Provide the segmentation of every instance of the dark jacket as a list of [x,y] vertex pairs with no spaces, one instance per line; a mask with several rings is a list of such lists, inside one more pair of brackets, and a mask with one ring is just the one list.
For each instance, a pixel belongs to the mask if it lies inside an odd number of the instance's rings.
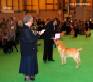
[[20,36],[20,46],[21,52],[22,54],[20,55],[31,55],[31,53],[34,53],[32,52],[37,50],[36,46],[38,37],[38,36],[33,34],[33,32],[28,28],[30,27],[24,26],[21,32],[22,32]]
[[50,23],[49,21],[45,27],[44,38],[45,39],[52,39],[54,36],[54,30],[53,21],[50,21]]

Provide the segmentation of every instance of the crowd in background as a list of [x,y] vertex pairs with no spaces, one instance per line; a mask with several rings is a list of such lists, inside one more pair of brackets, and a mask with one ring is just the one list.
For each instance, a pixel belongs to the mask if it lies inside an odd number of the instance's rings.
[[[90,37],[91,35],[91,31],[89,30],[93,29],[93,24],[91,20],[82,21],[80,20],[74,19],[76,20],[72,20],[69,18],[65,18],[67,19],[62,22],[57,18],[52,19],[50,18],[45,19],[47,20],[42,19],[38,19],[34,17],[34,20],[32,29],[34,33],[38,31],[42,31],[41,30],[46,28],[47,23],[53,21],[54,28],[54,32],[57,33],[61,33],[63,30],[66,31],[66,35],[72,35],[74,37],[78,37],[78,34],[85,35],[86,37]],[[4,53],[9,53],[13,52],[13,48],[15,47],[17,52],[18,52],[18,50],[16,46],[17,43],[19,43],[19,40],[20,34],[23,24],[21,20],[17,21],[15,17],[9,17],[8,19],[4,18],[0,19],[0,47],[3,49]],[[44,35],[42,35],[38,38],[44,38]]]
[[18,50],[16,46],[16,42],[14,42],[18,39],[16,39],[17,33],[16,34],[17,23],[15,19],[16,18],[11,17],[7,19],[3,18],[2,19],[1,21],[0,19],[0,47],[3,49],[4,53],[9,53],[13,52],[13,47],[15,47],[18,53]]

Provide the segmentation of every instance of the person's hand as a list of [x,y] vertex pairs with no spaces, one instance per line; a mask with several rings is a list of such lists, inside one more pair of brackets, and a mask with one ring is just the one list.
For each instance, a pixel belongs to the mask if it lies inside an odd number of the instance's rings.
[[41,32],[42,35],[45,31],[45,30],[44,28]]
[[40,31],[39,34],[40,35],[42,35],[45,31],[45,29],[44,29]]

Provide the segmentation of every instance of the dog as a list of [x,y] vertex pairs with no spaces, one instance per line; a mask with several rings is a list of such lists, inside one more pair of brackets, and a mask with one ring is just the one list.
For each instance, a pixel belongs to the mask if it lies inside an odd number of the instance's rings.
[[81,52],[82,48],[66,48],[62,41],[59,40],[59,39],[55,39],[57,40],[54,40],[54,44],[55,42],[57,49],[58,47],[58,51],[60,54],[62,62],[62,64],[66,64],[66,61],[67,57],[72,57],[74,60],[76,64],[76,68],[79,68],[80,62],[80,50]]

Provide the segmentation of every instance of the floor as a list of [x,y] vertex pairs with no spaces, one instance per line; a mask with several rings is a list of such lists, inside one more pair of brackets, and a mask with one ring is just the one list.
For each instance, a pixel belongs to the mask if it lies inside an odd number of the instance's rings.
[[[36,77],[36,80],[33,82],[93,82],[93,48],[92,50],[93,44],[93,34],[92,35],[90,38],[86,38],[84,35],[80,35],[76,38],[72,38],[72,36],[70,35],[65,35],[62,39],[64,43],[67,47],[73,47],[82,48],[84,49],[80,52],[81,62],[80,68],[78,69],[75,68],[75,64],[72,58],[68,58],[67,60],[67,64],[66,65],[62,65],[61,63],[61,59],[57,50],[58,49],[54,47],[54,60],[56,61],[52,62],[47,62],[45,65],[42,60],[43,50],[43,40],[39,40],[38,43],[42,44],[39,46],[38,47],[38,61],[39,69],[39,73]],[[4,54],[2,50],[0,50],[0,82],[25,82],[24,80],[24,76],[18,73],[20,61],[20,52],[17,53],[14,49],[14,52],[10,54]],[[92,32],[93,33],[93,30]],[[18,46],[19,48],[19,45]]]

